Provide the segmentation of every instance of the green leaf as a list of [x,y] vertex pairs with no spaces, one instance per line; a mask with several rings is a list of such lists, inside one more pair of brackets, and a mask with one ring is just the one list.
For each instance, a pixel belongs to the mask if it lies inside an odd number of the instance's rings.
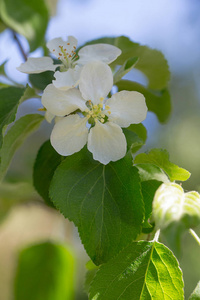
[[101,266],[94,279],[91,285],[89,297],[90,300],[103,300],[107,299],[112,300],[126,300],[133,299],[148,300],[146,299],[156,300],[161,299],[166,300],[171,299],[182,300],[184,299],[183,290],[183,283],[182,274],[177,261],[170,250],[165,246],[157,242],[149,242],[142,241],[138,242],[133,242],[127,247],[116,257],[111,260],[106,264]]
[[31,246],[21,251],[19,256],[18,263],[14,285],[14,290],[15,300],[46,300],[44,299],[53,300],[74,300],[74,257],[71,251],[61,244],[56,244],[49,242],[47,242]]
[[135,239],[138,233],[140,233],[144,210],[140,186],[139,176],[136,168],[132,166],[132,159],[129,155],[118,161],[105,166],[92,159],[92,155],[84,148],[79,152],[65,159],[56,170],[50,186],[50,197],[55,205],[65,217],[74,222],[77,227],[84,246],[88,254],[95,264],[98,265],[107,261],[116,254],[131,241]]
[[31,52],[38,48],[42,43],[44,39],[45,34],[48,23],[48,11],[45,2],[42,0],[36,0],[32,1],[26,0],[0,0],[0,16],[4,23],[18,33],[26,37],[29,43]]
[[128,130],[136,133],[141,139],[145,144],[147,137],[147,131],[145,127],[142,123],[139,124],[131,124],[128,128],[124,128],[124,129],[128,129]]
[[51,147],[50,141],[46,141],[41,147],[37,155],[37,157],[34,165],[33,178],[33,182],[35,187],[37,191],[47,204],[53,207],[55,206],[53,204],[49,197],[49,189],[52,178],[56,169],[61,162],[62,157],[56,152],[52,146]]
[[11,209],[16,205],[28,202],[28,201],[32,201],[36,199],[36,194],[32,185],[28,183],[21,182],[15,183],[2,182],[0,185],[0,222],[4,219]]
[[139,92],[143,94],[146,100],[146,103],[149,111],[151,111],[155,113],[158,119],[161,123],[166,122],[171,112],[171,108],[170,95],[168,91],[168,89],[158,90],[152,90],[148,88],[147,88],[140,84],[136,82],[125,80],[121,80],[115,84],[118,86],[118,91],[125,90],[131,91],[135,91]]
[[90,286],[97,272],[97,269],[92,269],[94,270],[88,270],[85,276],[84,289],[84,290],[88,295],[90,287]]
[[6,126],[14,121],[19,103],[20,103],[20,99],[24,93],[25,89],[23,88],[11,87],[7,87],[9,88],[4,88],[0,89],[0,147],[1,147],[3,139],[3,132]]
[[0,33],[4,31],[6,28],[7,30],[7,26],[3,23],[1,19],[0,20]]
[[166,172],[170,179],[172,181],[176,180],[183,181],[187,180],[190,176],[190,173],[186,170],[177,166],[169,161],[169,155],[167,151],[162,149],[153,149],[148,152],[149,153],[144,153],[138,154],[135,158],[134,163],[137,164],[147,164],[147,163],[156,165],[157,166]]
[[89,291],[89,290],[91,283],[93,280],[99,268],[98,266],[94,265],[92,261],[91,260],[86,264],[87,272],[85,277],[84,288],[85,291],[88,295]]
[[199,281],[195,289],[191,295],[190,294],[189,300],[200,300],[200,281]]
[[0,89],[1,89],[5,88],[10,87],[10,86],[11,85],[0,82]]
[[[185,233],[185,229],[183,223],[173,222],[172,223],[168,225],[169,226],[161,230],[160,237],[160,238],[164,244],[166,244],[173,252],[175,256],[179,259],[181,259],[182,250],[183,250],[182,246],[182,242],[183,234]],[[155,225],[156,227],[156,224]]]
[[94,40],[86,44],[106,43],[114,45],[118,47],[122,50],[122,54],[111,64],[111,66],[122,65],[124,64],[126,60],[132,57],[137,57],[139,58],[135,68],[139,70],[144,73],[147,77],[149,81],[148,87],[152,89],[160,90],[166,87],[168,83],[170,77],[170,73],[167,61],[164,56],[160,51],[150,48],[146,46],[141,46],[140,44],[130,41],[128,37],[122,36],[118,36],[120,37],[112,38],[110,37]]
[[131,149],[131,152],[132,154],[137,152],[144,144],[144,143],[140,137],[139,139],[139,136],[135,133],[125,129],[125,130],[122,131],[124,132],[127,142],[127,150]]
[[129,72],[133,69],[138,60],[138,57],[132,57],[128,59],[124,62],[124,63],[114,75],[113,81],[114,79],[114,84],[115,84]]
[[181,223],[187,229],[192,228],[190,227],[198,226],[200,222],[200,196],[198,192],[193,191],[185,193],[181,186],[175,183],[165,183],[160,186],[155,195],[153,203],[153,214],[157,227],[163,229],[170,225],[169,224],[174,222],[177,223]]
[[147,132],[145,127],[141,123],[139,124],[133,124],[131,125],[127,128],[123,128],[123,133],[125,134],[127,142],[127,149],[128,151],[131,147],[131,152],[134,153],[138,151],[145,143],[147,136]]
[[38,74],[30,74],[29,77],[30,82],[36,89],[41,90],[43,91],[46,87],[48,84],[52,83],[52,81],[54,78],[54,72],[50,71],[46,71]]
[[1,160],[0,167],[0,180],[3,180],[2,179],[6,173],[12,158],[15,152],[21,145],[28,136],[40,126],[40,124],[44,119],[45,118],[41,115],[37,114],[30,114],[32,115],[27,115],[22,117],[18,120],[15,123],[9,130],[5,136],[4,138],[2,147],[0,151],[0,156]]
[[[162,182],[154,180],[148,180],[150,181],[145,181],[141,183],[141,184],[143,199],[145,207],[145,216],[143,224],[143,228],[153,227],[148,223],[148,219],[149,219],[152,213],[152,204],[154,197],[155,193],[159,187],[162,183]],[[143,233],[144,232],[146,231],[143,229]]]
[[32,88],[27,84],[24,94],[21,98],[20,100],[20,104],[25,101],[32,98],[40,98],[40,97],[36,92],[34,88]]
[[148,163],[146,164],[142,163],[144,164],[139,164],[135,165],[137,168],[139,172],[141,182],[142,181],[156,180],[158,181],[165,182],[169,182],[168,176],[163,171],[161,168],[155,165]]
[[158,188],[161,184],[163,182],[169,182],[169,180],[166,174],[160,168],[155,165],[151,164],[137,164],[136,166],[139,172],[141,183],[143,198],[144,203],[145,207],[145,218],[143,224],[143,230],[141,230],[145,233],[148,233],[152,231],[153,227],[148,223],[148,219],[150,218],[152,211],[152,204],[155,193]]
[[3,62],[0,66],[0,75],[6,76],[4,75],[6,75],[5,70],[5,65],[7,62],[7,60]]

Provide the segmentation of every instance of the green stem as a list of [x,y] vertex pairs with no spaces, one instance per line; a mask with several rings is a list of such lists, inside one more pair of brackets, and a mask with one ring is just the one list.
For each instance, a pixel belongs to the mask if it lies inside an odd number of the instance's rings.
[[200,247],[200,239],[196,233],[191,229],[189,229],[190,234],[191,234],[199,245]]
[[158,242],[159,237],[160,233],[160,229],[158,229],[155,234],[153,241],[156,242]]

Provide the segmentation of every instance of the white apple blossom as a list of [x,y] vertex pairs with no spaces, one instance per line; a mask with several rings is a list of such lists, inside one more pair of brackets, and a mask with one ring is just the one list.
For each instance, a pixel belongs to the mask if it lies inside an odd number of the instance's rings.
[[77,40],[74,36],[69,36],[67,41],[63,41],[62,38],[55,38],[51,40],[46,44],[51,53],[60,60],[61,64],[54,65],[53,61],[50,57],[34,58],[29,58],[26,62],[21,64],[17,69],[22,72],[30,74],[36,73],[40,73],[48,70],[55,71],[58,66],[60,70],[55,72],[54,77],[53,84],[58,88],[67,90],[68,89],[77,86],[80,75],[81,67],[87,63],[93,61],[101,61],[109,64],[115,60],[121,53],[120,49],[112,45],[106,44],[100,44],[88,45],[80,49],[79,54],[79,60],[76,54]]
[[[55,125],[52,131],[50,140],[52,145],[59,154],[66,156],[70,155],[82,149],[86,143],[89,151],[93,154],[93,158],[106,165],[111,161],[116,161],[125,156],[127,147],[126,139],[121,128],[122,127],[127,127],[131,124],[136,124],[141,122],[146,118],[147,108],[144,96],[140,93],[133,91],[122,91],[115,94],[109,99],[105,99],[113,85],[113,79],[112,72],[109,66],[102,62],[95,61],[86,64],[83,68],[80,76],[79,85],[80,91],[75,88],[65,91],[57,89],[52,85],[49,85],[44,92],[42,99],[43,105],[47,108],[49,112],[58,116],[62,117]],[[82,115],[73,112],[77,109],[82,112]]]

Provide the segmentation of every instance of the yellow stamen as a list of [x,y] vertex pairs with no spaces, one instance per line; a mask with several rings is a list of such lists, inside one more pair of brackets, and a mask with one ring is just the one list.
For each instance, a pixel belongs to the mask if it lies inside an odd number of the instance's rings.
[[[104,124],[107,121],[108,115],[105,115],[104,112],[104,107],[103,103],[93,104],[91,100],[88,100],[87,104],[88,108],[85,111],[87,118],[88,119],[92,118],[92,122],[96,122],[95,123],[98,121]],[[111,107],[107,105],[106,104],[106,108],[107,110]],[[102,96],[101,100],[102,102],[104,98]],[[108,114],[111,114],[111,111],[108,111]]]
[[106,110],[110,109],[110,108],[107,104],[105,107]]
[[104,99],[102,96],[100,99],[101,103]]
[[111,111],[108,111],[108,114],[111,114]]

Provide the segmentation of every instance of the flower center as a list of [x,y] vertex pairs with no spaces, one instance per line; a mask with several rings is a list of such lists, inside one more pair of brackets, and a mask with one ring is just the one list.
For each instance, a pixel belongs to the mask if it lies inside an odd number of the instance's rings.
[[93,105],[92,101],[90,99],[86,104],[88,108],[85,111],[85,116],[87,117],[89,125],[90,124],[94,126],[97,120],[101,122],[101,123],[105,123],[108,119],[107,113],[108,114],[110,114],[111,113],[109,109],[111,108],[107,105],[104,105],[103,102],[103,98],[100,98],[100,103],[98,104]]
[[58,54],[59,55],[58,58],[59,59],[63,62],[64,66],[63,70],[61,71],[65,71],[67,69],[75,67],[74,59],[75,60],[76,60],[78,56],[76,54],[75,49],[76,51],[76,46],[71,46],[70,43],[67,43],[68,46],[69,44],[69,49],[65,48],[61,45],[59,45],[60,51]]

